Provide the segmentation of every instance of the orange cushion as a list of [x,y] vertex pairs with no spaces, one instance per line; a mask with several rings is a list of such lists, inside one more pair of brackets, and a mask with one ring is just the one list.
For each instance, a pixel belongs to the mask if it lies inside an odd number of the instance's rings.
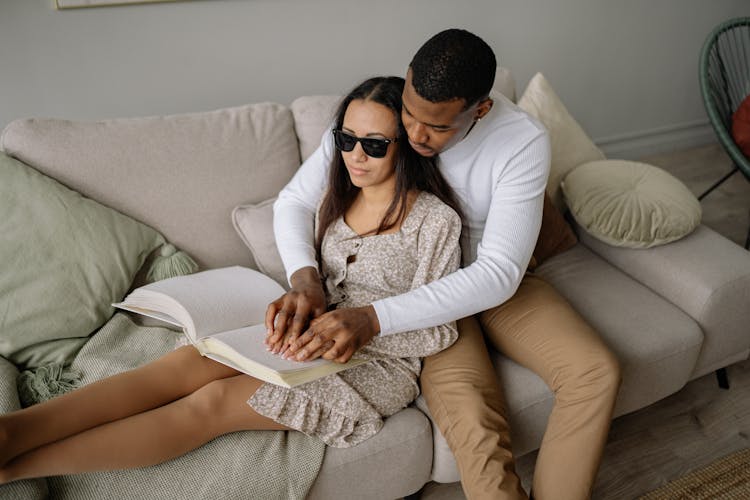
[[750,94],[742,102],[732,117],[732,136],[735,142],[739,147],[746,157],[750,157]]

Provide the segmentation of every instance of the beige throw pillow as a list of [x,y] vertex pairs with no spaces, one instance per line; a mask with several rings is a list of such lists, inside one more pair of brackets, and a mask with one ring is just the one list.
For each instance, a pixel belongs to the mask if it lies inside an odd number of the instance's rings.
[[586,163],[577,167],[565,177],[562,187],[567,204],[573,216],[579,225],[597,239],[614,246],[637,248],[647,248],[671,242],[690,234],[701,221],[701,207],[699,202],[683,183],[664,170],[648,164],[622,160],[605,160]]
[[560,183],[567,173],[584,162],[606,159],[604,155],[595,145],[576,121],[569,113],[546,79],[541,73],[537,73],[530,81],[518,103],[519,107],[542,122],[550,134],[551,148],[551,169],[547,186],[547,191],[556,207],[564,213],[565,207],[560,187]]
[[277,198],[272,198],[256,204],[249,204],[238,206],[232,210],[232,222],[237,233],[251,252],[259,270],[279,283],[284,289],[289,289],[284,266],[276,246],[273,228],[273,204]]

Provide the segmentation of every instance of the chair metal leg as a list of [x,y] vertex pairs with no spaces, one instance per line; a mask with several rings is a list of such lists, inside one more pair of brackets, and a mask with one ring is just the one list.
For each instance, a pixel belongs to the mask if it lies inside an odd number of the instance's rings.
[[729,389],[729,382],[727,373],[726,368],[722,368],[715,371],[719,387],[723,389]]
[[750,228],[749,226],[744,248],[750,250]]
[[735,165],[732,171],[724,175],[721,179],[716,182],[703,193],[698,196],[698,200],[701,200],[711,192],[728,179],[737,172],[739,171],[739,167]]

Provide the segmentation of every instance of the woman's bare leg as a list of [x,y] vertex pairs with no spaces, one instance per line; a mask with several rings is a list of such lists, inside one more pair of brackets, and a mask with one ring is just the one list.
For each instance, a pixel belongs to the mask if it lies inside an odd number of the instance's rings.
[[223,434],[241,430],[282,430],[287,428],[257,413],[247,404],[247,400],[263,382],[246,375],[238,375],[211,382],[204,387],[189,395],[164,406],[90,429],[57,442],[45,445],[15,458],[0,470],[0,483],[26,478],[148,466],[163,462],[182,455]]
[[190,345],[169,353],[154,361],[138,368],[101,380],[40,404],[0,416],[0,466],[22,453],[97,426],[152,409],[173,401],[193,392],[214,380],[236,375],[237,371],[202,356]]

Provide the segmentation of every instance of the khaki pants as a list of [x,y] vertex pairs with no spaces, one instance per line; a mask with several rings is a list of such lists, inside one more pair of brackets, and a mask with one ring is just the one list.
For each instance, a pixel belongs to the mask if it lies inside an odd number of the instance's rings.
[[604,448],[620,379],[618,362],[593,330],[552,287],[533,275],[526,275],[514,296],[504,304],[480,314],[481,330],[474,316],[458,321],[460,337],[455,344],[442,352],[425,359],[421,379],[422,390],[435,422],[445,437],[456,459],[464,491],[469,499],[518,499],[527,497],[515,473],[504,400],[482,338],[482,331],[499,351],[542,377],[555,395],[555,402],[537,458],[532,489],[535,499],[581,500],[589,497]]

